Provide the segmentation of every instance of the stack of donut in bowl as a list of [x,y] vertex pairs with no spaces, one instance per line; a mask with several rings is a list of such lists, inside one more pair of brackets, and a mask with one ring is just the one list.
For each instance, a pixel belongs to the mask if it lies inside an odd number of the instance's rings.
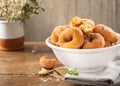
[[114,46],[118,40],[118,34],[109,27],[103,24],[99,24],[95,25],[94,21],[90,19],[81,18],[76,16],[72,18],[69,25],[59,26],[55,27],[55,28],[52,32],[51,36],[50,37],[50,42],[55,45],[61,47],[65,48],[82,49],[87,49],[102,48],[112,46]]

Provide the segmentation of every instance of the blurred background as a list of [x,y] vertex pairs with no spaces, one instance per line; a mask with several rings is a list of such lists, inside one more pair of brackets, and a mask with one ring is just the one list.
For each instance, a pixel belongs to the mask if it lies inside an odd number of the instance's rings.
[[30,19],[25,22],[25,40],[28,41],[45,41],[45,40],[51,33],[54,28],[58,25],[62,25],[69,24],[70,20],[75,16],[78,16],[82,18],[88,18],[94,20],[96,24],[100,24],[98,23],[104,24],[110,27],[116,31],[116,32],[120,33],[120,0],[43,0],[43,5],[45,9],[45,12],[41,12],[40,14],[30,18]]

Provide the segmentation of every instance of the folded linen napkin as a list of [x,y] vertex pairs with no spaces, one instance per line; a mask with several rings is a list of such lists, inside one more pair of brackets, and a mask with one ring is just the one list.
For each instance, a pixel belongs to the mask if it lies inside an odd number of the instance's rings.
[[120,73],[120,61],[115,61],[108,66],[108,67],[103,70],[95,72],[85,73],[79,73],[79,75],[72,75],[66,74],[64,80],[69,81],[73,83],[84,85],[89,85],[104,86],[108,86],[112,85],[116,83],[117,80],[118,82],[117,78],[118,80]]

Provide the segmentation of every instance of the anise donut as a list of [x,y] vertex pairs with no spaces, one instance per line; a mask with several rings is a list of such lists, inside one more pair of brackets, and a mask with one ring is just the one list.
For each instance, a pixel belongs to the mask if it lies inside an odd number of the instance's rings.
[[52,32],[51,36],[50,37],[50,42],[53,44],[58,46],[59,45],[58,40],[59,40],[59,36],[63,30],[64,31],[66,29],[65,26],[57,26]]
[[47,57],[49,56],[45,55],[41,57],[39,63],[40,61],[40,66],[47,69],[53,69],[56,65],[57,62],[56,59],[53,58],[51,59]]
[[87,19],[83,18],[83,19],[76,16],[77,17],[73,17],[70,22],[70,25],[74,27],[79,27],[85,34],[89,34],[89,33],[93,32],[93,29],[95,26],[94,20],[93,22],[91,19]]
[[70,22],[70,25],[74,27],[79,27],[81,23],[81,18],[77,16],[76,16],[72,18]]
[[118,35],[110,28],[105,25],[101,24],[99,24],[95,26],[94,31],[96,33],[97,33],[101,34],[104,38],[106,40],[110,42],[114,43],[118,41]]
[[59,41],[60,47],[69,48],[79,48],[83,45],[84,41],[84,36],[82,32],[79,28],[75,27],[71,27],[71,29],[67,29],[62,32],[60,36]]
[[105,41],[103,37],[101,37],[103,36],[98,33],[92,33],[88,34],[85,38],[85,41],[83,47],[83,49],[90,49],[99,48],[103,48],[105,45]]
[[95,26],[94,20],[93,22],[91,19],[81,19],[81,23],[79,27],[84,33],[88,34],[94,31],[93,30],[93,29]]

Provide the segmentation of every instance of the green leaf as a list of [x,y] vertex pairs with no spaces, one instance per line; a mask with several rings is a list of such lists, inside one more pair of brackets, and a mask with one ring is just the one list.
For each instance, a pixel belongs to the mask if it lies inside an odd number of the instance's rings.
[[37,0],[30,0],[34,5],[38,5],[38,4]]
[[68,70],[67,73],[70,75],[79,75],[79,73],[76,68],[72,70]]
[[[27,19],[28,19],[34,14],[39,14],[41,10],[42,11],[44,11],[46,10],[39,5],[41,5],[40,1],[42,0],[28,0],[28,2],[24,3],[24,7],[22,4],[21,6],[22,2],[21,1],[16,3],[14,2],[12,2],[8,3],[9,0],[2,0],[5,4],[4,5],[0,5],[0,11],[1,9],[0,16],[0,20],[9,21],[15,21],[19,20],[24,21]],[[13,8],[13,10],[9,10],[8,8],[12,8],[11,9]],[[15,14],[15,16],[11,16],[14,14]]]
[[23,8],[24,11],[27,12],[31,11],[30,6],[29,4],[26,4]]

